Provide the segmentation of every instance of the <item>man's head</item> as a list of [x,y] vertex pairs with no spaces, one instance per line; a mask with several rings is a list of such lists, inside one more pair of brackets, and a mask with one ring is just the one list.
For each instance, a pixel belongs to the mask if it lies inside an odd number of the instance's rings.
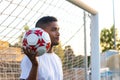
[[57,23],[57,19],[54,17],[50,16],[47,16],[40,18],[36,24],[36,26],[35,27],[44,29],[47,33],[48,31],[49,36],[50,34],[51,42],[51,46],[58,45],[59,43],[59,36],[60,36],[59,32],[59,28]]

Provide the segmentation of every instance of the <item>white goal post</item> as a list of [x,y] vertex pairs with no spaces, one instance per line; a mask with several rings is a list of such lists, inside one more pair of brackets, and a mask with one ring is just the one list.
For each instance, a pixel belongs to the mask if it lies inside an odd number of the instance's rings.
[[90,29],[91,39],[91,80],[101,80],[100,75],[100,58],[99,43],[100,43],[99,38],[99,29],[98,16],[98,12],[94,9],[89,6],[81,1],[82,0],[66,0],[73,4],[77,6],[90,13],[91,13],[91,25]]

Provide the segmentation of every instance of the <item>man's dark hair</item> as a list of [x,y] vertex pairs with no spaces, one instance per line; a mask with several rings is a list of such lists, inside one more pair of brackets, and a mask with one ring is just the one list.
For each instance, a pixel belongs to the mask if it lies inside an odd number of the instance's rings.
[[40,18],[37,22],[35,27],[44,28],[45,28],[45,25],[51,22],[57,21],[57,19],[55,17],[51,16],[47,16]]

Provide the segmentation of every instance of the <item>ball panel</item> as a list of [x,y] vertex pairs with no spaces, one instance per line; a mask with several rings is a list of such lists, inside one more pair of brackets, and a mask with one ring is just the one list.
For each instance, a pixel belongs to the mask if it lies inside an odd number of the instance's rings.
[[27,41],[29,45],[36,45],[38,40],[38,36],[35,34],[29,34],[27,37]]
[[51,46],[51,43],[50,42],[46,44],[46,48],[48,51]]
[[27,36],[32,33],[32,30],[28,30],[25,35],[26,36]]
[[33,45],[29,46],[29,50],[30,49],[34,51],[38,50],[37,49],[34,45],[32,46]]
[[28,42],[27,44],[27,39],[25,37],[23,40],[23,46],[27,46]]
[[44,42],[45,43],[43,39],[39,39],[37,43],[39,46],[40,48],[40,46],[44,46]]
[[46,54],[46,50],[45,46],[41,46],[43,47],[38,47],[36,51],[39,53],[36,55],[40,56],[44,54],[45,52]]
[[50,39],[50,38],[49,34],[46,32],[45,31],[42,35],[42,37],[45,41],[46,42],[52,41]]
[[42,34],[43,32],[39,30],[35,30],[34,33],[35,34],[38,36],[42,36]]

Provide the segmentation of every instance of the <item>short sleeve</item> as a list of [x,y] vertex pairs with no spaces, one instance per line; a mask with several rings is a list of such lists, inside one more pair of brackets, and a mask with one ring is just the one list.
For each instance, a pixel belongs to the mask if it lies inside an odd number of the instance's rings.
[[30,72],[32,65],[28,57],[27,58],[26,54],[21,62],[20,66],[21,68],[21,72],[20,79],[27,79],[28,76]]

